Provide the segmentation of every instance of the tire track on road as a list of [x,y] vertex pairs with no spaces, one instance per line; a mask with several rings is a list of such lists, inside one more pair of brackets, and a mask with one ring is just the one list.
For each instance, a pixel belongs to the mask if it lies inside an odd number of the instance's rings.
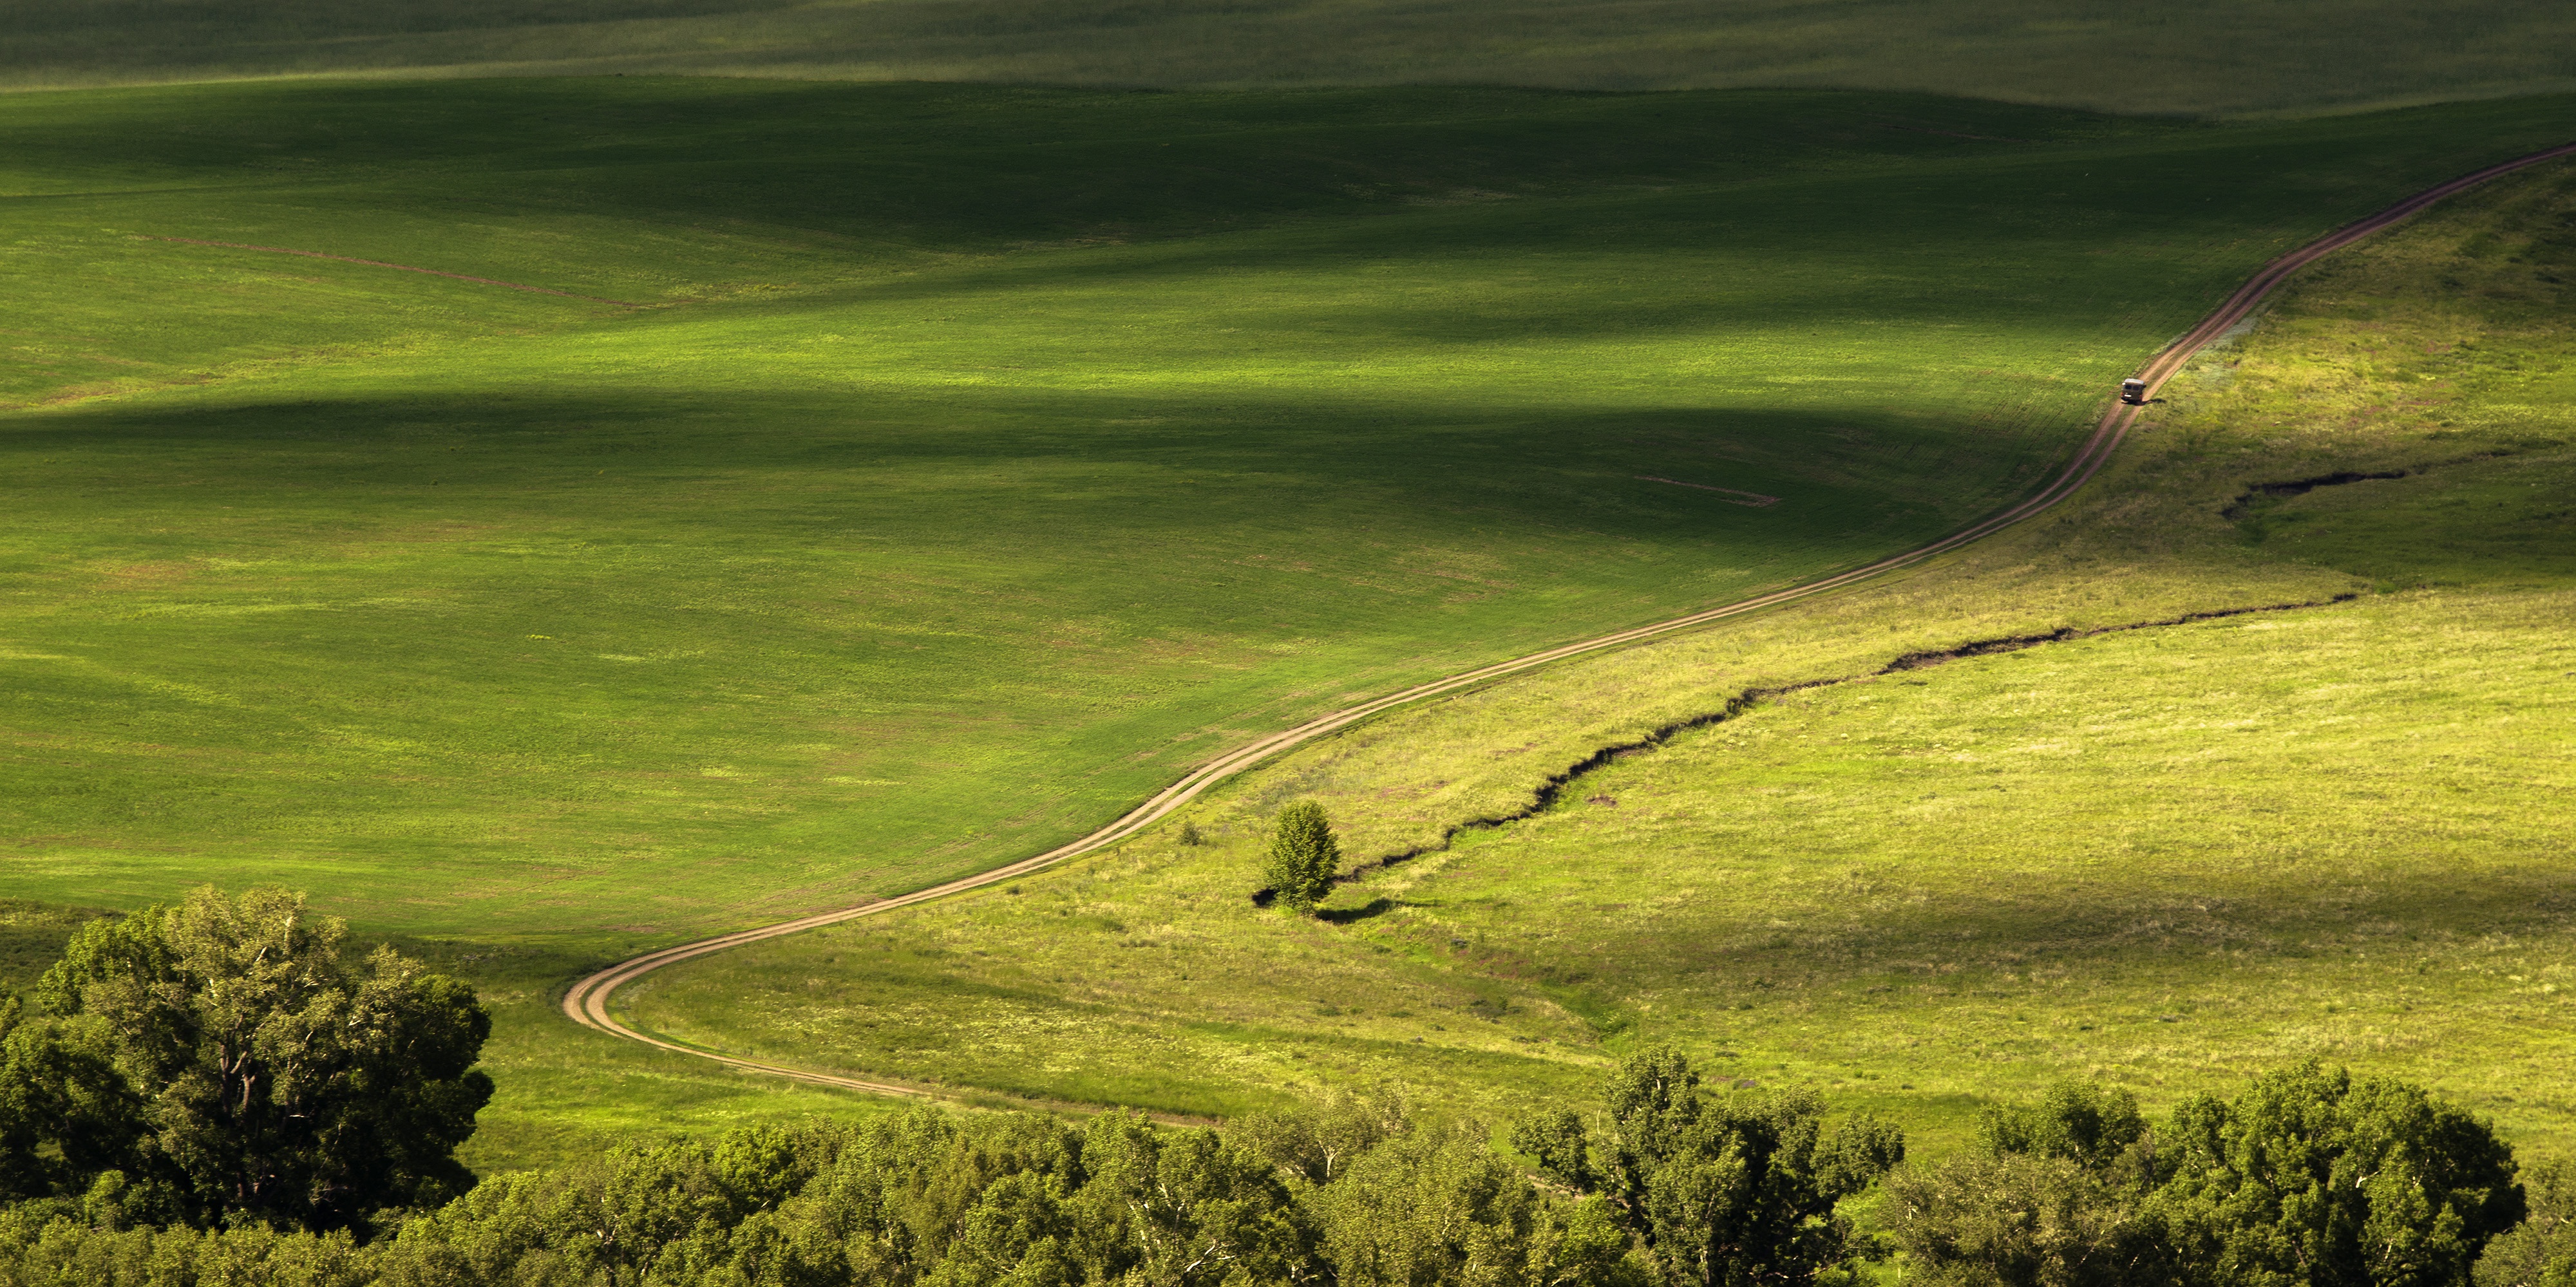
[[733,948],[916,905],[1006,881],[1107,847],[1141,832],[1217,783],[1281,752],[1392,709],[1581,655],[1633,644],[1839,589],[1948,552],[2030,518],[2058,504],[2093,478],[2108,461],[2160,388],[2194,356],[2246,317],[2288,276],[2317,259],[2387,228],[2457,193],[2527,167],[2576,154],[2575,142],[2503,162],[2436,186],[2273,260],[2199,324],[2159,352],[2139,374],[2146,384],[2142,404],[2116,404],[2056,478],[2034,496],[1927,545],[1839,574],[1700,612],[1552,648],[1436,680],[1328,714],[1229,751],[1202,765],[1117,820],[1083,837],[1035,856],[913,893],[687,943],[632,958],[586,976],[568,990],[560,1008],[574,1022],[624,1039],[736,1068],[817,1084],[892,1096],[931,1097],[927,1089],[801,1069],[690,1046],[629,1027],[608,1013],[608,1000],[617,989],[663,967]]

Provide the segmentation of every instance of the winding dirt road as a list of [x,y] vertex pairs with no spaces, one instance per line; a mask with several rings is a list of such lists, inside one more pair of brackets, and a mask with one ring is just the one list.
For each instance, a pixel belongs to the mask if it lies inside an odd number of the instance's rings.
[[[563,1013],[578,1023],[625,1039],[741,1069],[813,1083],[888,1095],[926,1097],[922,1089],[812,1071],[684,1045],[628,1027],[609,1013],[608,1000],[618,988],[666,966],[728,949],[898,909],[997,883],[1095,851],[1133,836],[1221,781],[1285,750],[1397,707],[1571,658],[1694,628],[1847,586],[1963,546],[2053,507],[2091,479],[2105,465],[2145,408],[2121,403],[2109,411],[2058,477],[2039,492],[1999,513],[1928,545],[1819,580],[1670,620],[1572,643],[1440,679],[1323,716],[1227,752],[1193,771],[1106,827],[1045,853],[914,893],[679,945],[630,959],[579,980],[563,998]],[[2501,163],[2440,185],[2272,261],[2202,322],[2157,355],[2141,373],[2148,399],[2198,352],[2244,319],[2283,279],[2314,260],[2410,217],[2442,199],[2516,170],[2576,153],[2573,143]]]

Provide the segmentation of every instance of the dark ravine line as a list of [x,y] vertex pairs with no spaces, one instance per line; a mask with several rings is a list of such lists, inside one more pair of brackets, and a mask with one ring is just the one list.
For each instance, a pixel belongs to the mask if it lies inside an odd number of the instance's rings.
[[2375,472],[2344,471],[2300,480],[2252,484],[2232,502],[2221,510],[2221,516],[2232,521],[2241,519],[2257,498],[2298,496],[2321,487],[2338,486],[2363,481],[2402,479],[2411,475],[2407,469]]
[[2486,450],[2417,464],[2411,467],[2366,472],[2347,470],[2295,480],[2251,483],[2220,511],[2220,516],[2234,522],[2246,519],[2259,499],[2298,497],[2320,488],[2340,486],[2366,481],[2387,481],[2418,477],[2460,465],[2515,457],[2535,448],[2563,445],[2553,440],[2516,446]]
[[[1336,876],[1335,884],[1353,884],[1379,871],[1446,850],[1461,832],[1498,829],[1545,813],[1580,779],[1628,756],[1657,749],[1681,734],[1740,718],[1765,702],[1793,693],[1847,684],[1934,667],[1954,661],[2020,651],[2044,645],[2248,615],[2315,609],[2351,602],[2360,595],[2345,592],[2326,599],[2195,612],[2169,618],[2081,629],[2065,627],[2049,632],[1969,641],[1951,648],[1903,654],[1876,671],[1742,690],[1718,709],[1667,723],[1636,739],[1604,747],[1545,779],[1534,789],[1530,804],[1508,813],[1470,819],[1447,826],[1437,840],[1364,862]],[[1267,907],[1275,900],[1275,890],[1264,888],[1250,895],[1254,906]]]
[[2039,635],[2016,636],[1966,643],[1952,649],[1905,654],[1874,674],[1879,676],[1923,668],[1963,658],[2015,651],[2045,643],[2068,641],[2108,634],[2163,628],[2244,615],[2291,611],[2330,606],[2357,600],[2358,592],[2348,592],[2320,600],[2213,610],[2157,620],[2077,630],[2070,627]]

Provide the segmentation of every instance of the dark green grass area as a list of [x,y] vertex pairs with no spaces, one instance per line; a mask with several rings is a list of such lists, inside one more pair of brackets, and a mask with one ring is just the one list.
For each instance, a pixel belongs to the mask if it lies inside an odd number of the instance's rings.
[[[1690,637],[1584,661],[1402,714],[1285,758],[1193,806],[1196,847],[1169,831],[1009,886],[684,965],[632,990],[638,1021],[726,1049],[942,1083],[1226,1113],[1385,1078],[1495,1123],[1583,1094],[1612,1056],[1670,1039],[1735,1079],[1814,1086],[1901,1119],[1927,1154],[1965,1138],[1979,1108],[2075,1076],[2128,1085],[2154,1105],[2301,1057],[2424,1082],[2496,1118],[2530,1157],[2564,1153],[2576,1128],[2561,1076],[2576,972],[2576,883],[2565,863],[2576,816],[2576,540],[2576,340],[2566,307],[2576,274],[2576,168],[2562,163],[2480,191],[2304,273],[2254,328],[2187,367],[2104,478],[2057,512],[1911,574]],[[1252,908],[1269,817],[1294,798],[1320,799],[1343,827],[1353,867],[1413,851],[1340,887],[1317,920]],[[2012,637],[2033,645],[1886,672],[1896,658]],[[1733,718],[1650,739],[1754,689],[1775,690]],[[1541,806],[1532,789],[1573,762],[1591,765]]]
[[1448,0],[1323,4],[1305,0],[1049,0],[876,0],[863,4],[786,0],[427,0],[376,6],[316,0],[51,0],[8,8],[11,40],[0,48],[0,85],[21,86],[345,73],[544,74],[662,73],[1219,88],[1292,85],[1503,84],[1598,90],[1797,86],[1911,90],[2134,112],[2294,110],[2563,89],[2576,79],[2576,28],[2562,7],[2523,0],[2460,0],[2436,7],[2390,0],[2283,0],[2255,9],[2203,0],[2148,5],[2052,0],[1777,5],[1745,0],[1563,0],[1503,6]]
[[[1814,93],[1587,95],[1480,90],[1174,94],[618,80],[273,84],[18,96],[0,102],[0,346],[0,504],[0,831],[13,848],[0,895],[133,908],[201,882],[289,884],[371,933],[450,942],[503,1000],[489,1161],[540,1154],[590,1127],[786,1111],[812,1099],[569,1032],[552,992],[581,969],[650,945],[922,885],[1034,852],[1101,822],[1220,748],[1401,683],[1790,582],[1926,540],[2027,491],[2089,427],[2113,382],[2272,254],[2433,181],[2576,134],[2568,100],[2527,100],[2301,122],[2212,127],[1910,97]],[[287,247],[531,285],[595,300],[154,237]],[[1640,474],[1781,498],[1761,508]]]

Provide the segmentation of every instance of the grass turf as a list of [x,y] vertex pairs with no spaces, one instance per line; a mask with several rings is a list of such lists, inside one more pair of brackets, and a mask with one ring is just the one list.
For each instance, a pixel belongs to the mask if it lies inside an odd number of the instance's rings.
[[[2557,1083],[2576,972],[2576,891],[2565,872],[2576,717],[2576,344],[2562,302],[2576,268],[2576,167],[2561,165],[2471,196],[2306,274],[2257,328],[2193,364],[2113,471],[2066,510],[1894,582],[1506,684],[1389,719],[1250,776],[1196,812],[1206,848],[1161,835],[1011,886],[676,967],[635,990],[637,1019],[726,1049],[938,1082],[1223,1114],[1358,1080],[1401,1079],[1421,1098],[1505,1121],[1539,1098],[1581,1097],[1609,1058],[1645,1040],[1675,1039],[1732,1077],[1829,1087],[1839,1103],[1892,1112],[1937,1152],[1971,1125],[1976,1107],[2069,1075],[2107,1078],[2159,1103],[2306,1055],[2423,1081],[2495,1118],[2528,1150],[2564,1153],[2576,1111]],[[1319,921],[1252,910],[1262,823],[1285,800],[1314,796],[1343,820],[1358,861],[1433,848],[1344,885]],[[1967,642],[2295,603],[2321,605],[2077,637],[1881,675],[1898,656]],[[1658,742],[1648,732],[1716,711],[1747,690],[1844,677]],[[1594,762],[1527,819],[1445,835],[1461,822],[1525,812],[1544,772]],[[2261,487],[2337,474],[2403,474],[2288,492]]]
[[2561,7],[2522,0],[2476,0],[2433,8],[2388,0],[2276,3],[2256,11],[2204,1],[2152,6],[1987,0],[1974,4],[1775,5],[1733,0],[1557,0],[1542,4],[1319,4],[1272,0],[1169,0],[1146,6],[1097,0],[878,0],[865,4],[756,0],[439,0],[394,6],[355,6],[316,0],[203,0],[185,5],[146,5],[127,0],[66,0],[13,13],[12,40],[0,52],[0,85],[20,86],[364,72],[474,74],[663,73],[1220,88],[1332,84],[1510,84],[1598,90],[1803,86],[1909,90],[2130,112],[2187,113],[2297,110],[2565,89],[2576,83],[2576,24]]
[[[2221,128],[1901,97],[1806,93],[1597,96],[1474,90],[1195,94],[628,80],[246,85],[12,97],[2,115],[11,353],[0,432],[12,513],[0,607],[10,897],[134,907],[203,880],[310,888],[323,908],[473,965],[505,1005],[488,1159],[524,1158],[577,1130],[810,1102],[557,1028],[548,991],[584,965],[675,938],[918,885],[1041,848],[1103,819],[1208,752],[1369,690],[1782,583],[1924,539],[2026,488],[2066,448],[2115,378],[2274,251],[2477,162],[2559,140],[2571,115],[2561,99]],[[360,264],[156,239],[304,248],[545,288],[558,296]],[[1751,509],[1643,473],[1783,497]]]

